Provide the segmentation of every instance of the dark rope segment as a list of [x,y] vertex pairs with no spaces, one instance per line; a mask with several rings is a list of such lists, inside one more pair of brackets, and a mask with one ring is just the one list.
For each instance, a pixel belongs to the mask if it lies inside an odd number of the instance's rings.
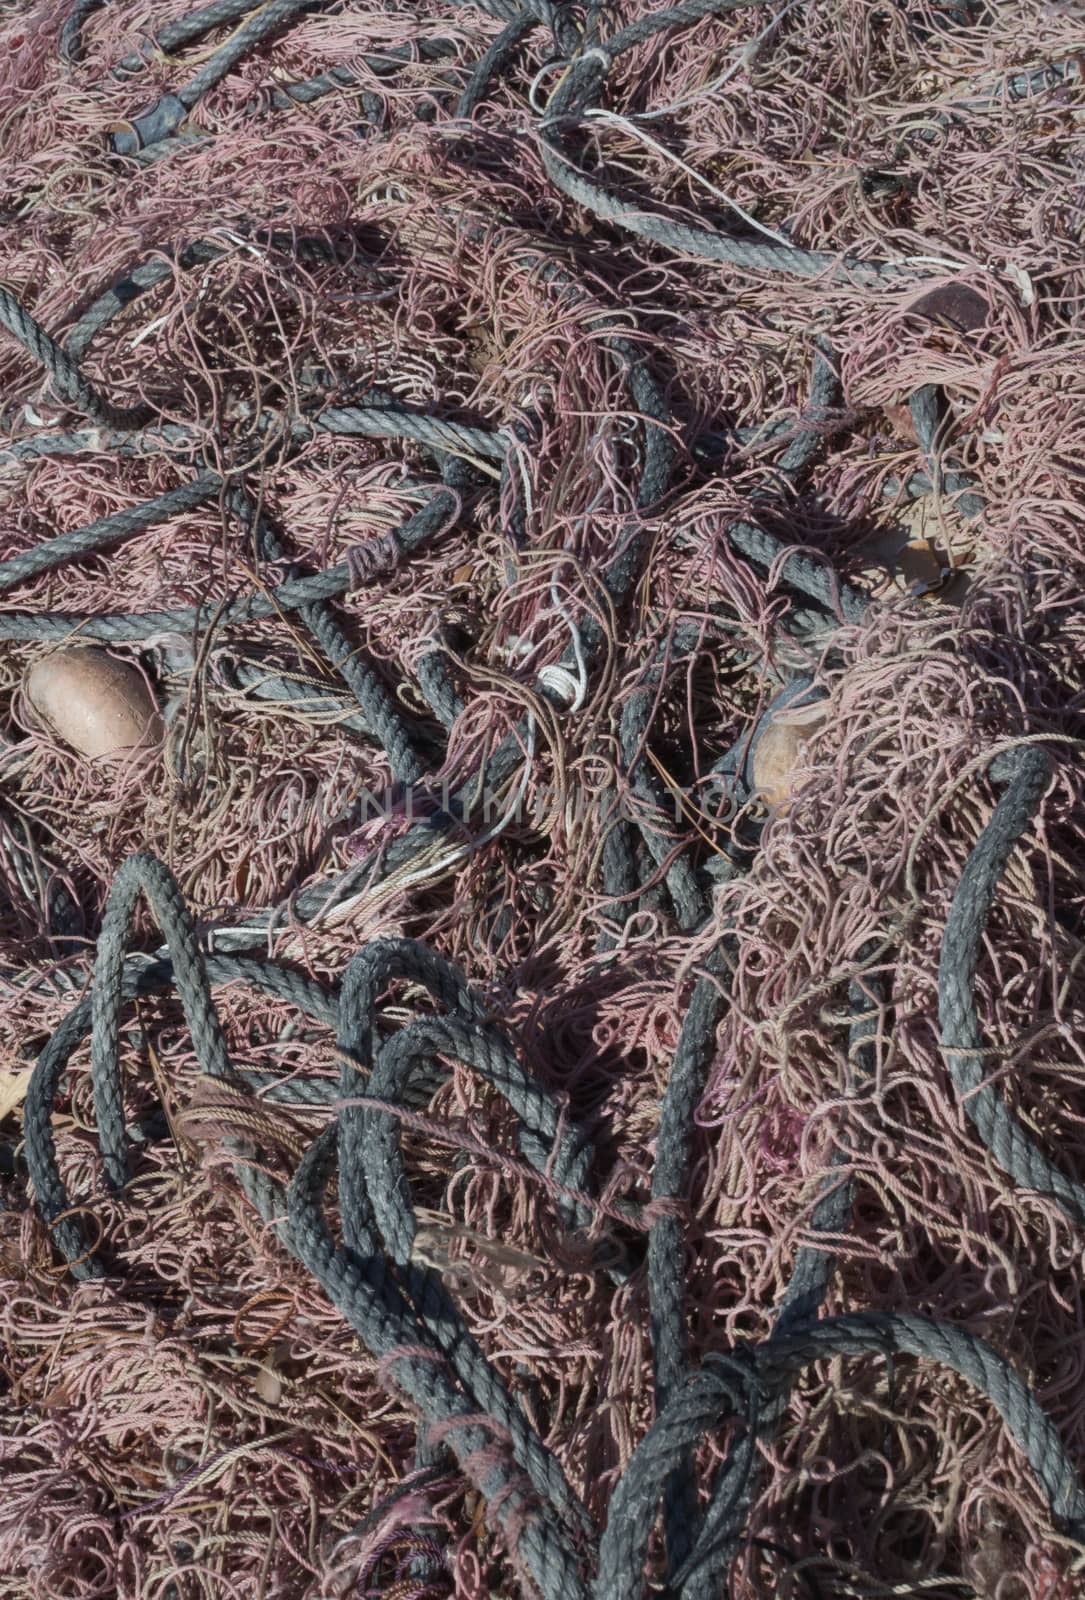
[[839,616],[849,625],[858,625],[865,619],[871,604],[870,597],[862,590],[838,578],[828,565],[813,555],[790,549],[782,539],[752,523],[741,520],[727,524],[726,540],[739,553],[764,568],[775,568],[779,579]]
[[388,1271],[383,1257],[360,1256],[334,1243],[324,1214],[323,1196],[335,1157],[336,1131],[334,1124],[313,1141],[297,1169],[289,1193],[289,1228],[296,1253],[392,1380],[405,1393],[425,1423],[440,1426],[444,1442],[489,1504],[491,1515],[546,1600],[589,1600],[580,1575],[580,1563],[567,1538],[528,1489],[530,1482],[511,1470],[470,1397],[461,1390],[444,1360],[420,1351],[418,1318]]
[[[130,614],[72,615],[51,613],[40,615],[0,611],[0,639],[29,640],[66,639],[71,635],[110,642],[135,641],[160,632],[198,632],[212,626],[230,626],[257,618],[264,618],[340,595],[360,586],[357,563],[342,562],[317,574],[281,584],[262,594],[178,610]],[[427,505],[394,530],[394,540],[385,535],[384,546],[404,557],[449,524],[458,507],[458,497],[439,489]]]
[[809,395],[798,419],[795,435],[774,465],[774,472],[793,487],[804,472],[813,464],[834,424],[834,413],[840,405],[842,397],[839,369],[839,356],[825,336],[815,335]]
[[[690,1172],[694,1117],[715,1051],[717,1032],[726,1010],[730,976],[723,944],[715,948],[695,986],[681,1029],[665,1091],[656,1142],[651,1201],[684,1201]],[[650,1229],[648,1240],[648,1285],[657,1417],[662,1416],[687,1377],[689,1368],[684,1227],[680,1218],[665,1208]],[[697,1490],[691,1450],[678,1455],[666,1477],[656,1488],[664,1493],[664,1526],[669,1570],[676,1570],[690,1553],[697,1517]]]
[[149,50],[127,56],[111,68],[111,75],[116,78],[125,78],[145,70],[154,53],[166,54],[198,40],[217,27],[234,22],[254,9],[259,0],[212,0],[212,2],[165,26],[149,44]]
[[[643,753],[655,688],[666,662],[678,663],[702,642],[703,630],[696,628],[660,648],[661,662],[653,667],[623,705],[619,742],[633,791],[647,813],[636,820],[656,867],[666,867],[667,883],[681,928],[691,929],[703,921],[708,905],[691,866],[682,855],[674,856],[674,837],[652,822],[652,815],[661,813],[664,803],[660,785],[649,771]],[[792,488],[817,455],[839,391],[836,353],[825,338],[816,338],[810,395],[796,426],[782,425],[792,437],[775,467],[769,471]],[[626,820],[617,817],[607,834],[603,852],[603,882],[611,903],[607,912],[620,923],[626,922],[636,906],[637,871]],[[859,591],[838,581],[830,570],[800,552],[783,560],[783,573],[793,584],[833,608],[840,607],[848,621],[859,621],[870,603]],[[780,559],[787,547],[772,535],[743,522],[726,530],[732,543],[767,566]],[[769,721],[767,712],[750,738],[744,759],[733,751],[725,761],[726,772],[735,774]],[[614,935],[603,933],[599,947],[601,952],[613,947]],[[770,499],[774,489],[767,485],[754,498]]]
[[[325,72],[310,78],[276,86],[270,93],[270,104],[276,109],[285,110],[314,103],[328,94],[338,91],[358,90],[363,92],[363,105],[365,92],[357,75],[344,66],[334,66]],[[408,45],[393,47],[384,52],[367,54],[363,59],[365,67],[377,77],[388,76],[398,68],[416,61],[436,61],[456,53],[458,46],[453,40],[434,38],[417,40]]]
[[[773,1337],[781,1337],[816,1317],[823,1306],[835,1267],[833,1252],[823,1244],[804,1245],[796,1255],[792,1276],[778,1310]],[[876,1066],[876,1041],[884,997],[880,980],[867,974],[848,985],[848,1005],[851,1018],[848,1033],[848,1093],[850,1097],[873,1076]],[[838,1143],[833,1146],[830,1168],[810,1221],[810,1234],[827,1241],[850,1233],[855,1194],[855,1179],[838,1171],[848,1165],[850,1157],[846,1145]],[[859,952],[859,961],[872,960],[875,952],[868,946]]]
[[60,47],[60,58],[69,66],[78,62],[82,55],[82,34],[83,26],[91,15],[106,4],[106,0],[75,0],[62,28]]
[[939,964],[939,1014],[942,1050],[963,1107],[995,1162],[1022,1188],[1051,1196],[1074,1223],[1085,1224],[1085,1187],[1062,1173],[1047,1157],[987,1079],[990,1056],[985,1051],[976,1008],[975,981],[980,951],[997,888],[1014,847],[1035,817],[1051,777],[1051,758],[1042,747],[1033,745],[1013,748],[997,756],[989,768],[990,779],[1007,787],[967,860],[946,921]]
[[203,95],[216,85],[255,47],[284,27],[303,10],[319,10],[331,0],[270,0],[255,9],[249,18],[176,94],[166,94],[146,111],[130,121],[127,130],[115,132],[109,138],[114,154],[127,155],[176,133]]
[[582,40],[572,0],[451,0],[456,5],[470,4],[507,23],[513,23],[526,14],[535,18],[549,29],[560,55],[571,57]]
[[[393,696],[384,683],[367,653],[352,644],[329,607],[319,602],[299,607],[299,615],[361,707],[367,722],[388,755],[393,774],[397,781],[408,785],[416,783],[423,774],[425,763],[416,749],[411,731]],[[248,494],[236,489],[232,497],[232,507],[247,526],[251,526],[262,555],[269,559],[282,562],[287,559],[285,548],[266,517],[259,516]],[[450,509],[451,497],[445,497],[445,513]],[[291,568],[290,577],[297,580],[297,569]]]
[[[118,1061],[120,1006],[130,994],[173,980],[202,1071],[237,1086],[271,1076],[235,1074],[211,997],[210,982],[221,977],[248,978],[326,1021],[335,1018],[342,1065],[339,1096],[365,1093],[379,994],[395,976],[421,983],[454,1014],[410,1024],[380,1049],[368,1093],[385,1101],[405,1101],[409,1080],[441,1054],[482,1071],[521,1118],[523,1153],[540,1171],[581,1193],[590,1185],[591,1149],[564,1124],[548,1094],[522,1070],[508,1042],[482,1020],[486,1014],[457,971],[427,948],[409,940],[378,941],[361,952],[345,974],[337,1011],[321,988],[267,962],[204,961],[192,920],[169,871],[152,857],[134,856],[117,873],[102,924],[91,998],[77,1006],[52,1037],[35,1070],[27,1112],[28,1161],[38,1203],[79,1276],[101,1275],[100,1264],[86,1255],[81,1223],[61,1215],[69,1206],[57,1169],[50,1124],[52,1106],[70,1051],[91,1025],[92,1080],[100,1144],[108,1179],[117,1190],[126,1183],[129,1133],[125,1123]],[[439,1279],[411,1261],[416,1226],[396,1136],[397,1120],[360,1106],[347,1107],[321,1138],[339,1133],[341,1194],[348,1253],[364,1267],[384,1306],[403,1322],[411,1314],[395,1274],[379,1267],[388,1252],[419,1302],[408,1345],[429,1344],[451,1363],[470,1401],[469,1414],[488,1414],[510,1436],[513,1456],[546,1504],[589,1541],[593,1526],[556,1460],[535,1433],[515,1398],[479,1349]],[[123,952],[136,901],[146,894],[166,937],[172,959],[135,972]],[[237,1175],[262,1217],[282,1219],[285,1198],[280,1184],[259,1169],[239,1162]],[[314,1081],[298,1093],[292,1084],[276,1097],[326,1105],[330,1085]],[[586,1225],[591,1213],[574,1205],[568,1220]],[[365,1077],[352,1064],[357,1055],[366,1057]],[[283,1243],[290,1245],[289,1228],[278,1228]]]
[[629,49],[657,33],[712,16],[753,7],[759,0],[689,0],[684,4],[636,21],[575,59],[552,96],[539,130],[543,163],[549,178],[562,193],[603,220],[615,223],[631,233],[676,252],[754,271],[825,279],[870,286],[921,275],[921,270],[904,263],[872,262],[751,239],[696,226],[641,209],[638,204],[625,201],[584,172],[562,146],[562,133],[579,125],[585,111],[598,96],[616,60]]
[[455,722],[465,709],[465,703],[452,681],[444,651],[438,645],[421,656],[417,661],[415,671],[419,687],[432,713],[446,730],[450,731]]
[[410,411],[400,407],[381,406],[365,407],[330,407],[310,419],[297,419],[289,424],[295,439],[303,440],[313,432],[371,438],[397,438],[409,440],[456,455],[470,454],[497,461],[504,460],[509,441],[502,435]]
[[[337,1040],[341,1070],[339,1093],[344,1102],[338,1117],[339,1196],[345,1248],[359,1260],[371,1259],[383,1249],[390,1255],[432,1345],[442,1353],[469,1395],[509,1432],[514,1456],[546,1503],[588,1535],[593,1525],[555,1458],[541,1443],[508,1386],[485,1358],[437,1272],[412,1258],[417,1229],[399,1138],[399,1122],[391,1113],[367,1110],[361,1095],[391,1103],[405,1103],[412,1078],[421,1074],[429,1084],[439,1055],[479,1070],[508,1101],[520,1120],[520,1144],[527,1159],[544,1172],[556,1144],[560,1158],[551,1176],[582,1190],[590,1184],[591,1152],[566,1130],[559,1143],[560,1123],[551,1098],[522,1070],[509,1043],[484,1020],[486,1012],[457,969],[414,940],[376,940],[354,958],[343,977]],[[452,1014],[410,1023],[377,1049],[376,1014],[380,993],[396,977],[419,983]]]
[[[763,1473],[764,1456],[753,1448],[756,1443],[769,1450],[784,1418],[792,1389],[791,1374],[785,1374],[777,1386],[764,1394],[744,1436],[730,1449],[712,1485],[709,1504],[693,1541],[699,1554],[691,1555],[671,1576],[685,1600],[714,1600],[726,1583],[729,1567],[748,1522],[750,1509]],[[789,1284],[779,1306],[771,1338],[778,1341],[814,1322],[823,1306],[836,1263],[830,1243],[850,1232],[855,1193],[855,1179],[839,1170],[850,1162],[846,1147],[836,1143],[821,1193],[809,1222],[814,1241],[798,1250]],[[878,1022],[881,1009],[880,981],[866,976],[849,984],[848,1095],[875,1071]],[[878,946],[865,946],[859,953],[859,961],[873,960]]]
[[[815,1361],[877,1353],[887,1357],[909,1355],[936,1362],[959,1374],[995,1406],[1016,1446],[1028,1460],[1057,1525],[1075,1539],[1085,1537],[1085,1495],[1073,1463],[1049,1417],[1019,1375],[989,1344],[966,1330],[922,1316],[871,1312],[840,1315],[753,1346],[743,1344],[727,1354],[707,1356],[704,1365],[688,1380],[637,1447],[615,1491],[600,1548],[599,1572],[594,1589],[595,1600],[638,1600],[647,1593],[645,1566],[661,1485],[704,1436],[732,1420],[745,1421],[748,1429],[769,1395]],[[720,1560],[708,1527],[671,1592],[688,1594],[695,1576]]]
[[[640,833],[657,868],[665,869],[666,881],[679,927],[688,932],[703,922],[708,910],[708,905],[687,855],[675,851],[682,838],[660,824],[666,805],[664,789],[651,770],[645,751],[650,718],[666,666],[679,664],[699,642],[702,630],[698,629],[692,642],[674,641],[660,649],[664,659],[649,668],[638,687],[624,701],[620,720],[619,741],[627,778],[644,814],[636,818]],[[624,863],[620,868],[623,882],[626,874]],[[680,818],[674,817],[674,828],[679,826]]]
[[458,101],[454,114],[456,119],[469,119],[484,99],[493,79],[510,60],[523,41],[538,26],[537,17],[529,10],[524,10],[510,21],[478,62]]
[[[266,963],[210,962],[205,970],[191,921],[169,873],[150,857],[135,857],[118,874],[102,930],[92,998],[72,1012],[51,1039],[36,1067],[27,1109],[28,1160],[38,1201],[80,1277],[102,1271],[85,1253],[81,1223],[59,1214],[68,1204],[57,1173],[49,1116],[65,1063],[91,1015],[96,1100],[103,1151],[114,1183],[125,1178],[125,1135],[116,1066],[119,1005],[127,990],[145,989],[169,975],[176,983],[202,1067],[216,1077],[234,1077],[207,987],[213,977],[252,975],[261,987],[300,1000],[326,1021],[329,1010],[326,994]],[[576,1509],[577,1504],[544,1447],[525,1421],[518,1443],[528,1451],[528,1479],[523,1480],[505,1456],[474,1396],[457,1386],[445,1362],[421,1351],[419,1324],[382,1253],[336,1251],[322,1214],[321,1197],[335,1151],[336,1126],[333,1122],[310,1146],[291,1184],[289,1224],[277,1223],[278,1236],[313,1270],[377,1359],[381,1359],[428,1423],[440,1426],[446,1441],[490,1503],[491,1512],[548,1600],[586,1600],[577,1553],[527,1488],[532,1475]],[[148,893],[174,954],[171,966],[135,971],[123,959],[123,947],[136,898]],[[358,1037],[353,1001],[371,999],[392,969],[419,973],[418,948],[402,943],[374,953],[339,1014],[340,1036]],[[539,1120],[542,1093],[505,1061],[495,1078],[537,1129],[533,1142],[544,1165],[559,1130],[556,1112]],[[426,1056],[451,1044],[448,1028],[457,1034],[455,1052],[477,1063],[477,1023],[430,1022],[439,1035],[411,1033],[388,1069],[397,1084],[408,1052],[417,1046]],[[281,1216],[281,1190],[274,1180],[241,1162],[237,1173],[263,1216]],[[445,972],[438,989],[468,1005],[468,1019],[480,1011],[459,980]],[[581,1179],[586,1153],[565,1133],[571,1164],[560,1168],[562,1176]],[[433,967],[439,959],[426,952],[422,963]]]
[[965,518],[975,518],[986,510],[986,500],[974,490],[975,479],[950,459],[941,456],[941,446],[950,414],[942,391],[937,385],[924,385],[911,396],[909,403],[910,414],[917,437],[930,463],[932,473],[944,492],[955,496],[954,505],[958,513]]
[[223,479],[215,474],[205,474],[191,483],[181,485],[139,506],[127,508],[86,526],[57,536],[0,563],[0,594],[30,578],[83,556],[107,549],[133,534],[161,524],[216,497],[223,487]]
[[327,682],[286,673],[283,669],[266,666],[251,659],[219,660],[217,665],[218,676],[226,688],[260,700],[285,707],[297,715],[320,725],[334,727],[372,741],[378,737],[360,709],[352,709],[346,691]]
[[[51,1123],[53,1105],[71,1055],[92,1032],[94,1000],[90,995],[79,1002],[54,1031],[37,1060],[28,1089],[24,1115],[27,1167],[37,1204],[75,1278],[104,1276],[103,1265],[91,1253],[91,1241],[81,1216],[68,1215],[74,1205],[61,1178]],[[334,996],[313,981],[273,962],[245,957],[212,955],[202,959],[209,985],[218,986],[239,981],[293,1005],[312,1018],[334,1028],[338,1014]],[[179,982],[173,961],[131,956],[122,963],[119,979],[111,956],[110,981],[115,983],[113,1004],[169,990]],[[119,1123],[110,1119],[106,1135],[113,1149],[123,1152],[125,1129],[122,1112]],[[175,944],[188,938],[182,924],[170,924],[163,930]],[[108,1088],[105,1095],[107,1117],[113,1120],[117,1096]],[[172,897],[159,897],[168,919]],[[183,969],[190,975],[195,965],[190,959]]]
[[[93,1093],[100,1146],[107,1179],[116,1190],[123,1189],[128,1179],[127,1141],[119,1058],[120,1015],[126,942],[139,898],[146,897],[165,936],[174,969],[177,991],[202,1072],[240,1088],[244,1082],[233,1069],[212,998],[204,958],[190,912],[170,871],[152,855],[136,854],[123,863],[113,880],[99,932],[91,998],[91,1060]],[[244,1191],[265,1222],[285,1215],[285,1191],[281,1185],[257,1164],[238,1159],[234,1169]],[[242,1155],[242,1142],[226,1137],[225,1147]]]
[[107,426],[121,429],[140,427],[152,419],[153,411],[146,403],[130,408],[116,407],[101,397],[91,383],[85,378],[73,359],[45,330],[8,290],[0,285],[0,325],[24,347],[47,372],[54,392],[61,401],[94,420]]
[[[309,418],[282,419],[273,415],[256,420],[260,432],[285,431],[291,444],[301,444],[319,434],[407,440],[460,460],[466,455],[503,462],[509,445],[504,435],[401,409],[400,407],[339,407]],[[195,429],[175,424],[163,424],[137,433],[85,430],[64,434],[37,435],[0,448],[0,461],[32,460],[50,456],[106,451],[135,455],[168,453],[196,454],[202,437]],[[104,324],[99,320],[90,335]]]
[[[222,258],[238,248],[238,240],[227,236],[220,240],[213,236],[194,240],[177,250],[169,248],[137,264],[101,293],[81,315],[65,337],[65,346],[72,359],[80,360],[93,338],[115,317],[143,293],[177,274]],[[256,243],[305,264],[353,260],[355,247],[348,248],[345,240],[340,244],[319,235],[296,235],[275,231],[252,231],[243,228],[235,231],[247,242]],[[377,289],[387,286],[374,270],[366,266],[372,286]]]
[[[839,579],[829,566],[815,556],[799,551],[788,552],[785,541],[754,524],[741,520],[727,526],[726,537],[734,550],[762,566],[774,568],[780,580],[813,599],[849,624],[860,624],[867,613],[872,601],[861,589]],[[755,500],[771,502],[775,489],[774,479],[780,479],[792,490],[818,454],[840,397],[838,358],[828,340],[821,336],[816,338],[808,400],[798,418],[797,432],[769,473],[769,483],[755,494]]]
[[139,457],[172,454],[175,459],[193,458],[201,440],[194,429],[175,424],[162,424],[135,432],[126,430],[119,432],[98,428],[37,434],[0,445],[0,465],[87,454],[113,453],[122,456]]

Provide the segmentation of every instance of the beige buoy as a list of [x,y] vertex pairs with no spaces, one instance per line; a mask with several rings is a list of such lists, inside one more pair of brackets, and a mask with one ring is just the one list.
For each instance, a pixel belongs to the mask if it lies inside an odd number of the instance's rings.
[[786,809],[789,799],[793,773],[803,744],[824,724],[827,714],[825,703],[820,702],[794,709],[784,708],[770,721],[758,738],[750,757],[750,773],[753,789],[765,804],[779,814]]
[[42,723],[62,741],[86,757],[118,756],[160,741],[164,729],[154,701],[141,674],[134,667],[95,648],[75,647],[54,652],[33,664],[24,680],[27,700]]

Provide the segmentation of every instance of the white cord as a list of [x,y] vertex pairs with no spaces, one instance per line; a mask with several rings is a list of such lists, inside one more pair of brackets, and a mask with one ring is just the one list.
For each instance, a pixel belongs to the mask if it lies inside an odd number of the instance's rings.
[[567,669],[557,664],[550,664],[542,667],[538,674],[538,682],[547,690],[563,699],[566,703],[566,711],[580,710],[584,698],[582,681]]
[[587,690],[587,668],[579,628],[562,601],[558,588],[556,566],[551,573],[550,590],[552,604],[569,628],[577,673],[576,678],[566,669],[556,665],[542,668],[538,675],[540,682],[562,695],[569,703],[567,709],[571,712],[579,711],[585,702]]
[[[715,186],[699,172],[625,117],[617,113],[601,109],[587,109],[584,116],[613,123],[649,147],[679,168],[705,189],[723,202],[749,225],[768,238],[790,250],[795,248],[794,241],[760,223],[727,194]],[[561,155],[556,150],[550,153]]]

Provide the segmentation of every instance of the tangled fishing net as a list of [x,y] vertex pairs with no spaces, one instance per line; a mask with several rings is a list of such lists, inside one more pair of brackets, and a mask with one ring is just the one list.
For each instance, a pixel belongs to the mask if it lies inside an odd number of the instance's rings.
[[[1085,1580],[1084,1050],[1085,430],[1085,44],[1080,6],[959,0],[687,0],[666,12],[636,0],[310,0],[42,4],[0,3],[0,1139],[0,1595],[41,1600],[321,1597],[920,1597],[1071,1600]],[[161,718],[156,739],[113,760],[87,759],[40,716],[27,673],[77,643],[135,667]]]

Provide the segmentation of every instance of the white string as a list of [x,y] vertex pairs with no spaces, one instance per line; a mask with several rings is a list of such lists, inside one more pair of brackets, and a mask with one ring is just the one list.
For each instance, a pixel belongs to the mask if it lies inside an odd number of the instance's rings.
[[[613,123],[655,151],[680,169],[709,192],[722,201],[749,225],[768,238],[789,250],[796,249],[794,241],[760,223],[727,194],[716,187],[698,171],[657,141],[627,118],[617,113],[601,109],[587,109],[584,116]],[[560,154],[555,149],[552,154]]]
[[538,674],[538,682],[547,690],[563,699],[566,703],[566,710],[573,711],[580,709],[583,703],[583,683],[566,668],[556,664],[549,664],[542,667]]
[[537,88],[545,76],[556,69],[568,65],[564,60],[548,61],[541,67],[532,80],[528,90],[528,101],[531,108],[537,115],[544,116],[547,108],[537,100]]
[[[551,572],[550,591],[553,606],[568,626],[578,674],[575,678],[568,670],[560,667],[544,668],[539,672],[539,681],[545,683],[544,673],[551,672],[551,683],[546,686],[555,688],[569,700],[568,711],[573,712],[579,711],[585,702],[587,689],[587,665],[584,657],[579,628],[562,601],[557,584],[557,567]],[[553,674],[562,674],[560,679]],[[569,694],[569,684],[573,690]]]
[[[336,900],[334,884],[321,912],[313,917],[308,926],[321,932],[336,926],[367,904],[375,906],[391,896],[442,874],[497,837],[517,818],[530,779],[536,744],[536,726],[534,714],[529,711],[527,717],[526,759],[515,794],[504,814],[493,827],[478,837],[455,846],[440,855],[427,866],[394,874],[375,884],[370,884],[342,900]],[[284,957],[293,957],[296,946],[282,951]]]

